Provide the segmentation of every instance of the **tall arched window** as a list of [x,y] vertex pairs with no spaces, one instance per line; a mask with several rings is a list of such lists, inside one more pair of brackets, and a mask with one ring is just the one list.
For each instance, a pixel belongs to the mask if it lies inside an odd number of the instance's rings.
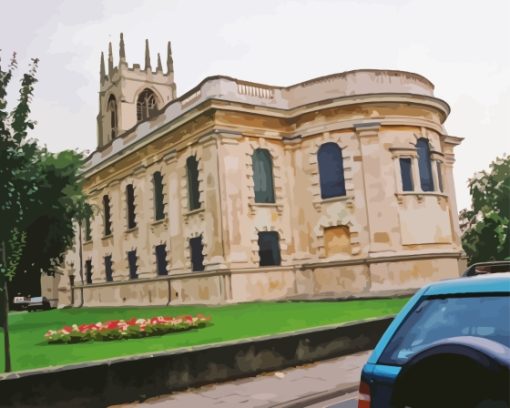
[[118,134],[118,130],[117,132],[118,127],[117,106],[115,97],[112,95],[109,97],[107,109],[110,114],[110,121],[111,139],[114,139]]
[[319,148],[318,155],[318,161],[321,192],[321,197],[324,199],[333,197],[344,196],[346,195],[344,174],[343,164],[342,149],[335,143],[329,142],[324,144]]
[[272,159],[270,153],[267,149],[262,149],[260,148],[255,150],[252,157],[253,175],[255,198],[255,203],[275,203],[275,199],[273,178]]
[[195,156],[189,156],[186,162],[187,173],[188,187],[188,195],[189,209],[194,210],[200,208],[199,191],[199,187],[198,176],[199,172],[198,167],[198,162]]
[[429,141],[424,138],[419,138],[416,145],[417,150],[420,181],[422,191],[434,191],[434,184],[433,180],[430,153]]
[[154,92],[149,89],[145,89],[138,97],[137,102],[137,120],[140,121],[150,118],[157,109],[156,98]]

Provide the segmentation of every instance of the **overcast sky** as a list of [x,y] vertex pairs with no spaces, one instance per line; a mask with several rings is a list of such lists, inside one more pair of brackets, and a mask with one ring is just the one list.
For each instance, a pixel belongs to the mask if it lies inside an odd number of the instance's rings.
[[467,180],[476,171],[485,169],[496,156],[510,152],[510,1],[428,0],[302,0],[212,1],[148,0],[82,1],[60,0],[0,0],[2,4],[0,23],[0,50],[4,66],[14,50],[18,53],[19,73],[25,71],[30,57],[39,57],[40,65],[33,106],[33,118],[39,123],[32,134],[54,151],[70,148],[94,150],[96,143],[96,120],[98,101],[100,51],[107,51],[108,40],[113,42],[115,60],[117,64],[119,32],[124,32],[128,64],[143,63],[145,37],[149,39],[154,67],[157,52],[165,53],[167,40],[172,41],[177,92],[180,96],[207,76],[221,74],[251,81],[285,86],[323,75],[361,68],[397,69],[421,73],[435,84],[435,94],[449,103],[452,111],[445,125],[449,134],[466,138],[456,151],[455,178],[459,210],[470,204]]

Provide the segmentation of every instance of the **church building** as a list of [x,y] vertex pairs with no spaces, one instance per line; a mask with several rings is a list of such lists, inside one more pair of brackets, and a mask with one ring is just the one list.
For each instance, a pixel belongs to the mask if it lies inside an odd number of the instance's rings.
[[[128,64],[122,34],[117,64],[110,44],[107,62],[101,54],[97,127],[97,147],[87,160],[82,172],[87,195],[95,216],[83,222],[81,234],[76,233],[75,248],[67,254],[58,290],[59,305],[80,304],[87,306],[193,304],[215,304],[265,300],[354,297],[388,295],[413,290],[431,281],[458,276],[462,252],[453,177],[454,149],[463,139],[448,135],[443,125],[450,111],[449,104],[434,96],[434,85],[420,74],[391,70],[362,69],[323,76],[289,86],[271,86],[224,76],[209,76],[183,95],[177,96],[171,47],[169,42],[164,68],[159,54],[154,68],[147,41],[144,66]],[[82,258],[83,284],[80,277],[80,251]]]

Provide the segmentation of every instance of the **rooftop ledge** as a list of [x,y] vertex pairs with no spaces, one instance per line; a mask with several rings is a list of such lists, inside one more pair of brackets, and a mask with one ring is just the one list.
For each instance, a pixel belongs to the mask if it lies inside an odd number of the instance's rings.
[[[340,98],[349,99],[348,96],[363,96],[379,94],[421,97],[438,101],[447,116],[449,108],[446,103],[435,98],[433,94],[434,87],[432,83],[421,75],[409,72],[394,70],[361,69],[319,77],[287,87],[273,86],[245,81],[225,76],[213,76],[205,78],[199,85],[164,106],[154,118],[141,122],[115,139],[109,144],[91,154],[85,163],[82,175],[90,176],[99,165],[107,160],[124,152],[126,148],[138,145],[140,140],[162,128],[199,104],[209,99],[229,101],[282,110],[290,110],[320,101]],[[157,116],[157,125],[152,123]],[[124,137],[130,134],[129,141]]]

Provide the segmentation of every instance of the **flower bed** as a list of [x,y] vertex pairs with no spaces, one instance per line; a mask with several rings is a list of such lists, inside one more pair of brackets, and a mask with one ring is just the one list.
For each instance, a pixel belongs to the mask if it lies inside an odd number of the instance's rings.
[[138,338],[165,334],[173,332],[188,330],[194,328],[200,328],[206,326],[211,319],[202,315],[196,316],[164,317],[160,316],[147,319],[139,318],[132,318],[128,320],[115,320],[96,323],[67,326],[59,330],[49,330],[44,336],[48,343],[71,343],[82,342],[91,340],[104,341],[122,339]]

